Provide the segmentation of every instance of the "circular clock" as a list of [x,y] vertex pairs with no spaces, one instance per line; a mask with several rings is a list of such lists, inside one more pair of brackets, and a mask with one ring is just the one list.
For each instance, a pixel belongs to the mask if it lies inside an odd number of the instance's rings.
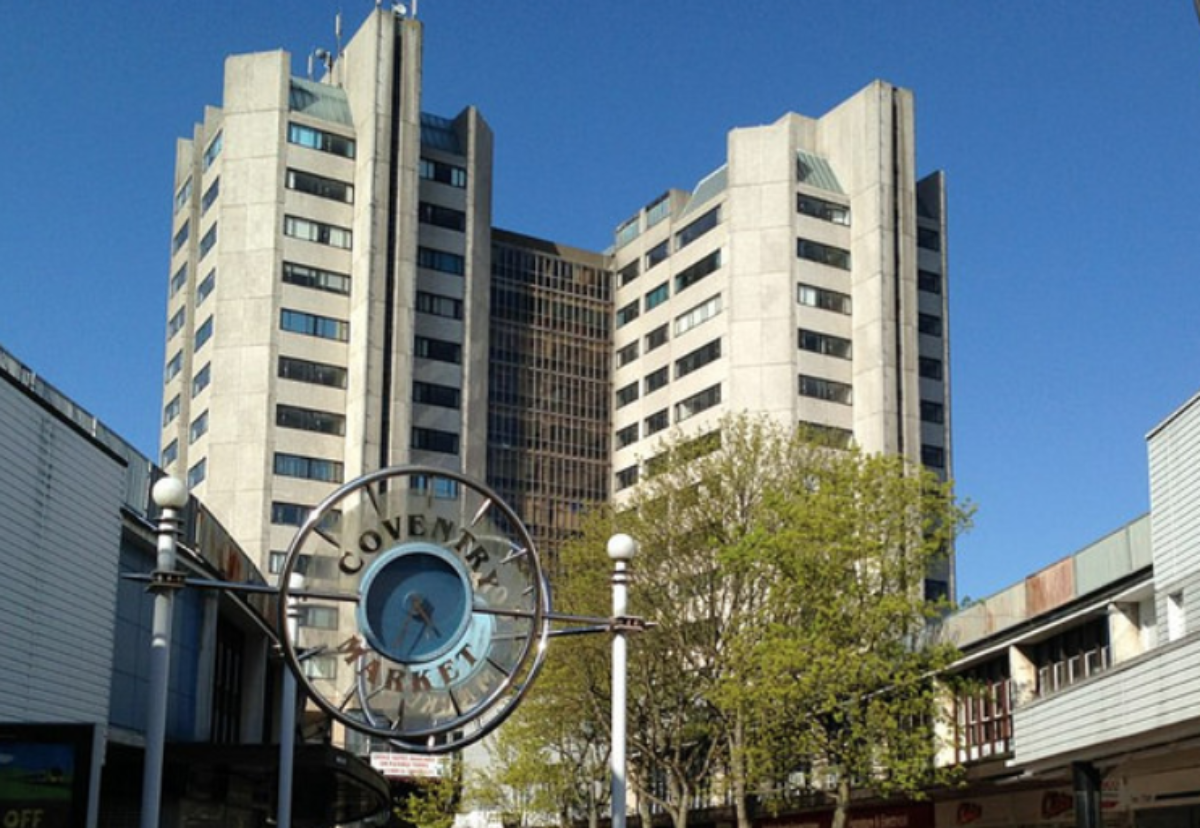
[[[286,660],[316,704],[347,727],[392,742],[405,751],[440,754],[481,738],[511,713],[540,669],[549,632],[549,596],[535,546],[520,519],[490,488],[456,472],[408,465],[369,474],[339,488],[311,512],[288,548],[280,576],[280,629],[286,629],[288,613],[297,620],[294,636],[285,636],[282,645]],[[304,575],[304,588],[295,588],[293,575]]]

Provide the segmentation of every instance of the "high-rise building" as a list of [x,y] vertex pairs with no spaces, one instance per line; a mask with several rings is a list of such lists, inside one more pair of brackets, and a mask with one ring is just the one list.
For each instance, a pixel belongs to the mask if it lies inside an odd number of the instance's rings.
[[[688,192],[671,190],[647,205],[617,229],[613,266],[616,274],[614,335],[613,486],[617,495],[635,484],[668,428],[697,436],[713,431],[724,412],[747,410],[765,413],[789,426],[804,425],[872,452],[902,454],[945,475],[950,463],[950,433],[944,189],[940,173],[916,180],[912,93],[877,81],[819,119],[789,114],[770,125],[730,131],[725,162]],[[926,588],[936,594],[952,589],[952,566],[932,574]]]
[[608,500],[609,468],[612,279],[605,256],[497,229],[493,231],[488,434],[488,481],[522,517],[537,544],[551,563],[559,546],[578,530],[585,507]]
[[[773,124],[730,131],[725,162],[688,192],[670,189],[617,228],[612,252],[595,254],[491,227],[492,137],[482,117],[470,107],[451,120],[421,112],[421,24],[378,8],[348,43],[328,58],[322,81],[292,76],[286,52],[233,56],[227,62],[223,106],[208,109],[191,139],[179,141],[168,311],[162,464],[188,483],[265,570],[272,570],[307,513],[340,482],[384,466],[419,461],[487,479],[524,516],[539,543],[552,551],[575,527],[582,506],[635,485],[658,440],[674,427],[696,436],[713,430],[725,411],[754,410],[876,451],[899,453],[945,474],[951,468],[945,201],[940,173],[917,180],[912,93],[877,81],[819,119],[788,114]],[[952,563],[927,585],[932,592],[952,591]]]
[[454,469],[482,477],[485,467],[492,135],[479,113],[469,108],[450,120],[420,109],[422,29],[418,21],[376,9],[342,51],[328,59],[323,82],[293,76],[287,52],[238,55],[226,60],[223,105],[208,109],[191,139],[178,142],[167,334],[161,465],[185,480],[265,570],[275,565],[309,510],[341,482],[387,465],[410,462]]

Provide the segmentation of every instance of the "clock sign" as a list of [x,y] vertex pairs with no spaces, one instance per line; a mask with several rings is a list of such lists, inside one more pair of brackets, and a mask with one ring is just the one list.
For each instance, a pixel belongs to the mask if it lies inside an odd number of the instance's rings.
[[549,596],[535,546],[517,515],[490,488],[458,473],[428,467],[406,466],[380,470],[342,486],[312,511],[289,546],[280,576],[280,629],[286,629],[289,612],[296,622],[295,633],[282,641],[285,658],[316,705],[346,726],[416,753],[439,753],[457,749],[486,735],[513,711],[540,669],[549,633]]

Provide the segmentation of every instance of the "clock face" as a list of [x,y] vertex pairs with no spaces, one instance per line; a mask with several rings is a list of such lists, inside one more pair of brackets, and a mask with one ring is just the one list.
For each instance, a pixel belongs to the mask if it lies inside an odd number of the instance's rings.
[[501,722],[518,703],[540,667],[548,634],[548,595],[535,548],[521,521],[489,488],[455,473],[423,467],[398,467],[371,474],[343,486],[313,511],[290,545],[281,574],[281,622],[288,611],[298,622],[293,635],[283,642],[285,656],[315,703],[348,727],[395,743],[405,751],[436,753],[454,749],[483,736]]

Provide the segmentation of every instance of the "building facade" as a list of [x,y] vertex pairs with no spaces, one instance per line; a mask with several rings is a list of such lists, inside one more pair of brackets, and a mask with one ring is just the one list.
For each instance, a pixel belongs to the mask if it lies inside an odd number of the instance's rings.
[[287,52],[232,56],[226,63],[223,105],[208,109],[192,138],[178,142],[169,291],[161,463],[214,510],[264,571],[274,569],[306,513],[340,483],[389,464],[418,463],[484,475],[485,464],[492,137],[484,120],[469,108],[451,120],[420,112],[421,26],[417,21],[378,8],[339,54],[330,59],[323,83],[292,76]]
[[[909,92],[878,81],[817,120],[790,113],[771,125],[730,131],[725,163],[688,192],[673,190],[654,200],[617,229],[614,257],[613,487],[616,493],[635,485],[662,435],[674,427],[693,437],[713,430],[726,411],[761,411],[789,427],[802,425],[865,450],[903,455],[946,476],[951,463],[945,195],[940,173],[916,180],[913,101]],[[933,594],[952,594],[952,561],[927,582]]]

